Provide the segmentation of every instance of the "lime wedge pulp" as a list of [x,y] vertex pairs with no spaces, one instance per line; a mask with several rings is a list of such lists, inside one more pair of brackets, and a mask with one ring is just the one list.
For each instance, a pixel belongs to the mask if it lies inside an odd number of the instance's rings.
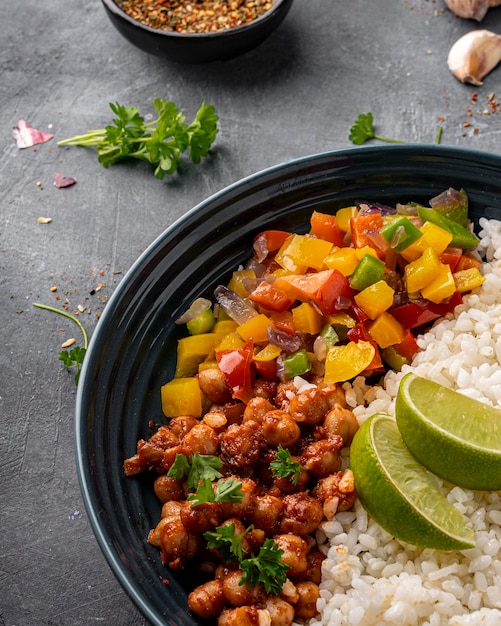
[[403,442],[394,419],[386,414],[376,414],[364,422],[355,435],[350,450],[350,466],[354,474],[356,490],[361,503],[374,520],[388,532],[401,541],[421,547],[445,551],[466,549],[474,546],[473,531],[466,525],[460,512],[447,501],[436,477],[417,461]]
[[431,471],[454,484],[475,490],[501,490],[501,410],[445,387],[435,382],[418,376],[411,372],[405,375],[401,381],[396,401],[395,410],[397,424],[404,441],[416,458]]

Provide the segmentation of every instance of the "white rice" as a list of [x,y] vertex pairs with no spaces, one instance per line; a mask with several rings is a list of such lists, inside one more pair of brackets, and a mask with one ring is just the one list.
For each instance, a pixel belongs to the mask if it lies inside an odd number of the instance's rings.
[[[353,511],[341,513],[318,529],[317,538],[327,557],[323,565],[323,578],[318,606],[322,616],[309,621],[309,626],[374,626],[390,624],[401,626],[501,626],[501,492],[475,492],[454,487],[447,497],[465,516],[474,529],[476,548],[450,553],[415,548],[396,540],[370,519],[358,501]],[[412,364],[399,373],[391,372],[386,375],[382,388],[368,388],[363,377],[345,385],[347,400],[361,423],[376,412],[394,413],[394,401],[400,379],[406,372],[411,371],[492,405],[501,406],[501,223],[482,219],[480,252],[486,259],[482,269],[486,279],[482,286],[464,298],[464,303],[417,340],[421,349]]]

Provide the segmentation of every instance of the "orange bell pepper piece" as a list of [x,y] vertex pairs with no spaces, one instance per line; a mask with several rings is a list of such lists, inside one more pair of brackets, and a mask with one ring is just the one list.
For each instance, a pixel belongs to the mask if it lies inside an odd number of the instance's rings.
[[292,309],[292,314],[295,327],[299,332],[315,335],[319,334],[322,327],[322,316],[310,303],[306,302]]
[[237,327],[236,332],[246,341],[252,340],[255,343],[262,343],[268,341],[268,328],[273,326],[273,322],[266,315],[261,313],[251,318],[247,321]]
[[330,242],[339,247],[344,246],[343,234],[339,226],[336,216],[315,211],[311,215],[310,221],[311,229],[311,233],[323,240]]
[[404,340],[406,332],[404,328],[391,314],[385,311],[378,315],[376,319],[372,323],[369,328],[369,333],[373,340],[377,343],[380,348],[384,349],[391,345],[399,344]]
[[293,304],[293,300],[289,298],[285,292],[274,285],[266,281],[262,281],[257,287],[256,289],[249,294],[249,300],[271,311],[282,312],[288,309]]
[[359,248],[367,245],[371,246],[371,241],[367,234],[374,233],[378,233],[383,225],[383,219],[380,211],[375,211],[377,212],[358,214],[357,216],[350,219],[350,228],[352,240],[354,247]]

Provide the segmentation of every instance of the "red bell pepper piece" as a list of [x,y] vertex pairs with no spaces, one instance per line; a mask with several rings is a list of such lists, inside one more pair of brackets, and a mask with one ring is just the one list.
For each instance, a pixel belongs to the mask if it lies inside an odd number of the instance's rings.
[[328,278],[317,291],[314,300],[325,314],[330,314],[347,309],[346,305],[349,301],[350,306],[355,292],[350,286],[348,278],[343,275],[338,270],[333,269]]
[[350,340],[356,342],[363,341],[367,341],[372,343],[375,345],[373,340],[368,330],[367,321],[365,320],[359,322],[352,328],[348,330],[347,335]]
[[363,213],[351,218],[350,221],[350,230],[354,247],[361,248],[367,245],[374,247],[372,241],[368,235],[371,234],[380,233],[381,228],[383,225],[383,219],[381,213],[378,211],[370,213]]
[[254,350],[252,341],[248,341],[242,348],[231,350],[223,350],[216,353],[216,358],[220,368],[224,375],[227,383],[232,390],[232,397],[246,403],[254,396],[252,384],[254,379],[253,358]]
[[292,234],[288,232],[276,230],[268,230],[260,233],[254,238],[253,249],[258,261],[261,262],[268,256],[279,250],[285,241]]
[[296,331],[295,327],[292,313],[289,311],[285,311],[283,312],[275,312],[270,314],[269,317],[273,323],[276,329],[283,331],[291,335],[294,335]]
[[393,346],[394,348],[399,354],[410,362],[411,362],[416,353],[420,350],[419,349],[415,335],[408,329],[402,342]]
[[345,245],[342,232],[337,221],[336,216],[315,211],[314,211],[310,219],[311,233],[319,238],[332,243],[339,247],[344,247]]
[[439,255],[440,262],[444,264],[448,264],[452,272],[456,271],[456,268],[461,258],[463,251],[461,248],[453,247],[448,247],[443,253]]
[[251,301],[271,311],[282,312],[288,309],[293,304],[293,300],[290,299],[284,291],[276,287],[272,284],[266,281],[261,281],[255,290],[250,293],[249,298]]
[[424,299],[419,299],[391,309],[390,311],[394,318],[402,324],[407,329],[415,328],[439,318],[454,310],[457,305],[462,303],[463,299],[459,292],[455,292],[448,301],[436,304]]
[[277,380],[277,367],[276,360],[271,360],[269,361],[254,361],[254,363],[257,373],[266,378],[270,380]]

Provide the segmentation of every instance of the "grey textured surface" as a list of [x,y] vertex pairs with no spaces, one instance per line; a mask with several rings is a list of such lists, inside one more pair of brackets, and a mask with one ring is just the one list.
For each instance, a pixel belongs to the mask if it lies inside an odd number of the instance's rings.
[[[256,50],[228,62],[188,67],[151,57],[130,45],[112,27],[99,0],[70,3],[59,0],[4,2],[0,22],[0,294],[0,626],[142,625],[146,623],[122,591],[101,554],[88,523],[76,476],[73,447],[74,381],[57,357],[62,342],[78,331],[69,321],[33,307],[33,301],[60,307],[67,298],[69,310],[86,307],[80,316],[90,334],[113,289],[141,252],[176,219],[212,193],[261,169],[312,153],[351,146],[347,134],[358,113],[372,111],[378,132],[412,143],[434,143],[439,125],[443,126],[442,144],[499,152],[500,117],[487,102],[501,92],[501,67],[492,73],[479,88],[463,85],[450,74],[446,62],[449,47],[461,34],[480,26],[501,33],[501,9],[492,9],[481,25],[454,17],[440,0],[297,0],[282,26]],[[104,169],[91,149],[57,147],[55,141],[106,124],[110,118],[109,101],[138,106],[145,113],[155,96],[173,100],[191,117],[204,99],[216,106],[221,129],[212,154],[198,167],[185,165],[171,180],[157,181],[146,164],[126,164]],[[56,137],[50,142],[20,151],[11,134],[20,118]],[[55,172],[77,178],[77,184],[64,190],[53,186]],[[38,224],[40,216],[53,218],[51,224]]]

